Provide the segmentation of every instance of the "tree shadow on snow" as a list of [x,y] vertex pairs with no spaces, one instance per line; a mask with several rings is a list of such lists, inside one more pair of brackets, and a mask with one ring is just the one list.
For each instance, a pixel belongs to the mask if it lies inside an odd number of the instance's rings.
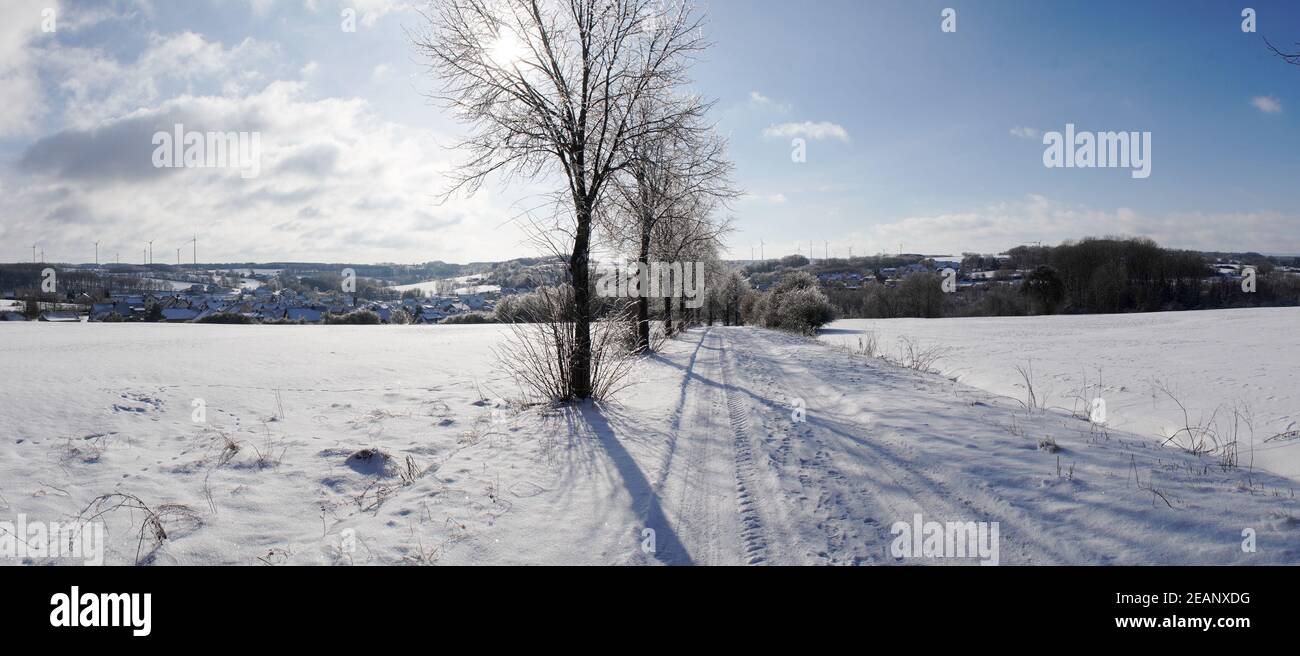
[[862,334],[864,331],[860,329],[829,328],[820,328],[817,332],[818,335],[849,334]]
[[636,528],[638,550],[642,548],[642,529],[652,529],[654,533],[654,551],[645,555],[667,565],[693,565],[692,557],[673,529],[672,523],[664,511],[656,489],[623,443],[630,435],[629,430],[640,430],[635,421],[624,419],[618,411],[609,405],[587,402],[570,406],[566,415],[571,435],[581,435],[596,443],[616,469],[623,486],[631,497],[634,511],[642,524]]

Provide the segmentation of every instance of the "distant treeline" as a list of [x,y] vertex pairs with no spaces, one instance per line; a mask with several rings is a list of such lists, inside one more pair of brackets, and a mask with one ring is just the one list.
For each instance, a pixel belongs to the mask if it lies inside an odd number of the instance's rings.
[[[555,270],[563,267],[563,261],[552,257],[528,257],[499,262],[478,262],[459,264],[434,261],[421,264],[366,264],[287,262],[251,263],[201,263],[196,267],[187,262],[180,265],[161,263],[150,264],[104,263],[99,267],[114,274],[129,274],[173,279],[198,273],[206,276],[212,270],[278,270],[291,277],[321,277],[335,279],[344,268],[352,269],[358,277],[405,284],[472,275],[482,275],[505,287],[533,287],[556,282],[560,276]],[[20,289],[39,286],[39,272],[47,266],[59,270],[61,275],[81,275],[88,280],[94,276],[92,265],[85,264],[0,262],[0,290]]]
[[1272,260],[1256,253],[1236,259],[1257,269],[1255,292],[1243,292],[1241,279],[1217,276],[1206,255],[1198,252],[1164,249],[1148,238],[1091,238],[1054,246],[1024,246],[1011,249],[1003,267],[1027,271],[1023,280],[1011,283],[995,281],[944,293],[937,273],[914,273],[895,285],[867,283],[858,289],[827,287],[826,295],[843,318],[993,316],[1068,313],[1122,313],[1266,306],[1300,306],[1300,276],[1277,270]]

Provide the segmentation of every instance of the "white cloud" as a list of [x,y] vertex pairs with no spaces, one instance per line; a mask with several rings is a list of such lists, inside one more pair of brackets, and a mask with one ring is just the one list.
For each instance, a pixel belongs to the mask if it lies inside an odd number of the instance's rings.
[[378,20],[387,14],[412,9],[413,5],[408,0],[345,0],[339,5],[354,8],[361,18],[360,23],[366,27],[373,27]]
[[845,142],[850,140],[847,130],[838,124],[830,122],[791,122],[771,125],[763,130],[763,136],[770,138],[785,138],[802,137],[815,140],[834,139]]
[[374,66],[371,76],[372,81],[381,81],[388,77],[391,70],[391,68],[388,64],[382,63]]
[[[390,13],[409,10],[417,5],[411,0],[337,0],[334,4],[337,8],[333,10],[336,17],[342,9],[351,9],[356,11],[362,25],[366,27],[373,27],[379,19]],[[247,0],[251,12],[256,16],[264,16],[275,4],[277,0]],[[306,10],[315,13],[319,12],[323,4],[321,0],[303,0],[302,5]]]
[[1251,104],[1261,111],[1267,113],[1281,113],[1283,110],[1280,100],[1272,96],[1256,96],[1251,99]]
[[783,193],[767,194],[751,194],[743,195],[740,200],[746,202],[755,202],[770,205],[779,205],[787,202],[787,198]]
[[[524,188],[437,203],[434,194],[446,184],[445,172],[451,165],[440,135],[379,118],[366,101],[354,98],[312,98],[303,82],[276,81],[248,95],[180,95],[83,127],[73,127],[33,142],[20,159],[16,176],[1,181],[0,216],[17,217],[0,223],[0,243],[40,242],[53,259],[85,262],[84,242],[101,240],[103,252],[119,252],[132,260],[141,240],[156,239],[155,248],[175,248],[186,234],[198,233],[205,257],[213,260],[406,261],[456,261],[522,255],[531,252],[509,220],[516,215],[510,200],[536,190]],[[258,131],[261,139],[260,176],[245,180],[238,169],[156,169],[151,164],[152,133],[178,124],[197,131]]]
[[1300,215],[1275,212],[1258,212],[1145,214],[1123,207],[1105,210],[1082,206],[1069,206],[1038,195],[1030,195],[1021,200],[1000,203],[971,211],[908,217],[879,224],[853,236],[856,243],[866,242],[873,249],[895,251],[901,243],[906,251],[955,254],[964,251],[992,252],[1035,241],[1052,244],[1088,236],[1147,236],[1164,247],[1210,250],[1300,252],[1300,233],[1293,228],[1300,220]]
[[265,85],[259,70],[275,59],[279,49],[275,44],[259,42],[249,38],[228,48],[191,31],[165,36],[154,34],[149,37],[149,46],[132,62],[122,62],[97,49],[70,47],[51,49],[42,53],[42,65],[59,84],[51,92],[62,104],[65,124],[75,127],[88,127],[152,105],[169,95],[169,86],[191,93],[218,92],[227,95],[242,95]]
[[0,103],[0,137],[28,133],[34,128],[43,104],[40,84],[36,69],[37,60],[30,46],[35,41],[50,37],[42,31],[42,11],[53,4],[46,0],[7,0],[0,4],[0,89],[3,89],[4,101]]
[[1017,137],[1028,139],[1038,139],[1041,135],[1041,131],[1036,128],[1020,126],[1017,126],[1010,129],[1010,134]]
[[141,15],[152,16],[154,8],[150,0],[93,0],[72,6],[66,5],[67,0],[63,0],[58,12],[58,28],[60,32],[81,30],[112,20],[120,21],[133,19]]
[[751,111],[768,114],[773,113],[780,115],[788,114],[792,110],[792,106],[788,103],[777,102],[770,97],[757,90],[749,92],[748,99],[745,104]]

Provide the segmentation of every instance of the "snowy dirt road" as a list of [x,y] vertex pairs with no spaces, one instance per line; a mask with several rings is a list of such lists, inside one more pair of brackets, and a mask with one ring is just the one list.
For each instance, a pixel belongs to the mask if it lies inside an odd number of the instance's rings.
[[[953,382],[811,344],[802,338],[747,328],[714,328],[690,333],[682,341],[692,344],[683,382],[683,404],[658,503],[688,555],[667,562],[803,564],[807,563],[872,564],[902,562],[890,554],[893,524],[921,514],[925,521],[999,522],[1002,564],[1296,562],[1300,542],[1292,480],[1217,466],[1213,460],[1159,447],[1148,438],[1099,432],[1085,420],[1054,412],[1027,413],[1008,401]],[[1250,554],[1240,549],[1245,529],[1251,529],[1268,548]]]

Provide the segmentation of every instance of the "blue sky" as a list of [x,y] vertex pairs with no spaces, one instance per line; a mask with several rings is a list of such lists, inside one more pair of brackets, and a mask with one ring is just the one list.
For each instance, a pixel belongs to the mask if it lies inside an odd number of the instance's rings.
[[[797,251],[853,253],[995,251],[1018,244],[1108,234],[1148,235],[1171,247],[1300,252],[1300,129],[1300,71],[1268,53],[1263,36],[1281,46],[1300,41],[1300,5],[1290,2],[989,2],[712,0],[703,4],[714,46],[694,71],[696,89],[717,100],[714,117],[729,140],[744,198],[734,204],[730,255],[746,259],[762,239],[769,257]],[[33,242],[52,260],[89,261],[96,239],[109,260],[139,261],[143,241],[154,238],[157,261],[198,233],[202,260],[472,261],[534,254],[512,219],[546,189],[538,184],[490,185],[473,198],[435,203],[456,154],[445,149],[464,130],[421,95],[431,84],[402,31],[420,20],[404,0],[233,0],[72,2],[10,0],[0,10],[0,80],[7,98],[0,110],[0,261],[30,260]],[[259,130],[263,136],[263,175],[252,181],[212,170],[158,171],[147,162],[155,127],[184,121],[200,130]],[[1045,169],[1042,136],[1068,123],[1089,131],[1150,131],[1151,177],[1138,180],[1119,169]],[[791,162],[791,136],[807,138],[807,162]],[[1242,6],[1256,9],[1258,33],[1242,33]],[[56,6],[57,30],[43,33],[41,10]],[[343,8],[357,10],[357,31],[339,29]],[[941,32],[941,10],[955,9],[957,32]]]

